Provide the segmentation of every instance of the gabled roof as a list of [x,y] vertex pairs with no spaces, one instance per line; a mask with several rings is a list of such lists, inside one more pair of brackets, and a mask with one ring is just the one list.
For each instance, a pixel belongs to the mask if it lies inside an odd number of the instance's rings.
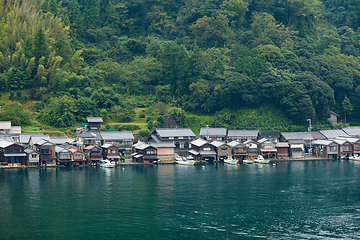
[[11,136],[7,135],[1,135],[0,137],[0,141],[3,141],[14,142],[14,140]]
[[319,132],[326,137],[328,139],[334,139],[338,137],[346,137],[350,136],[343,131],[343,130],[323,130]]
[[235,141],[230,141],[232,142],[228,143],[229,146],[233,148],[234,147],[238,146],[239,145],[245,146],[246,145],[238,141],[234,140]]
[[256,142],[252,140],[248,140],[244,142],[245,145],[252,144],[256,144]]
[[14,144],[16,143],[12,142],[6,141],[1,141],[0,144],[0,148],[5,148]]
[[284,138],[286,140],[294,139],[311,140],[313,139],[309,132],[282,132],[281,134]]
[[9,134],[14,135],[15,135],[21,134],[21,126],[11,126],[11,129],[9,130]]
[[114,146],[113,144],[109,143],[102,145],[101,148],[108,148]]
[[263,138],[257,141],[259,142],[257,143],[261,144],[267,141],[269,141],[269,139],[265,138]]
[[258,136],[259,131],[257,130],[228,130],[228,137],[253,137],[257,138]]
[[89,150],[93,148],[97,148],[97,146],[91,144],[83,148],[85,150]]
[[133,135],[130,131],[118,132],[102,132],[104,131],[100,132],[101,136],[103,140],[111,141],[116,140],[134,140],[134,136]]
[[315,132],[311,132],[311,135],[314,140],[319,140],[323,139],[323,140],[327,138],[323,136],[320,132],[316,131]]
[[354,128],[342,128],[343,131],[350,136],[360,136],[360,128],[358,127]]
[[98,140],[102,140],[102,139],[101,135],[99,131],[94,131],[88,130],[90,131],[82,131],[80,134],[76,135],[78,137],[92,139]]
[[336,139],[342,139],[347,141],[351,143],[354,143],[360,140],[359,138],[347,137],[349,138],[343,137],[339,137]]
[[209,137],[214,136],[212,137],[220,136],[218,137],[222,136],[226,136],[226,133],[227,129],[225,128],[201,128],[200,131],[200,136],[204,137],[207,136],[211,136]]
[[30,154],[37,154],[39,153],[34,150],[30,148],[28,148],[24,150],[25,153]]
[[141,150],[143,150],[149,147],[151,147],[151,145],[144,143],[141,144],[133,148],[135,148]]
[[160,128],[162,129],[157,129],[155,130],[159,136],[163,138],[164,137],[194,137],[196,136],[192,131],[190,128]]
[[43,143],[44,139],[45,140],[49,141],[50,140],[50,136],[45,134],[31,134],[30,133],[33,144],[39,144],[39,145]]
[[228,145],[224,142],[220,141],[214,141],[210,143],[212,145],[218,148],[219,147],[223,145]]
[[51,136],[50,141],[56,145],[58,145],[65,144],[67,141],[66,137],[52,137]]
[[156,143],[160,143],[161,141],[157,135],[153,134],[151,134],[150,137],[151,138],[147,140],[150,141],[150,139],[153,139]]
[[333,141],[340,145],[342,145],[346,143],[351,143],[347,141],[348,140],[342,139],[334,139]]
[[98,123],[102,123],[103,121],[101,117],[87,117],[86,121],[90,123],[91,122]]
[[302,139],[289,139],[288,141],[291,145],[294,144],[305,144],[305,141]]
[[317,140],[313,142],[313,145],[329,145],[336,142],[333,141],[331,140]]
[[267,130],[263,130],[265,131],[260,131],[259,134],[259,138],[278,138],[280,137],[280,133],[279,131]]
[[200,147],[208,143],[209,143],[209,142],[200,138],[199,139],[192,141],[191,144],[196,146],[199,147]]
[[0,121],[0,129],[3,130],[10,130],[11,128],[11,121]]
[[22,143],[29,143],[31,136],[32,135],[26,134],[20,134],[19,137],[19,142]]

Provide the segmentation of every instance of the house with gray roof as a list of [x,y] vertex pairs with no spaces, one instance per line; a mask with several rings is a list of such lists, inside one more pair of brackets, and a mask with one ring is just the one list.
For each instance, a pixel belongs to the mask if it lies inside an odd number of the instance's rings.
[[201,128],[200,131],[200,138],[210,141],[221,141],[225,142],[226,140],[227,129],[225,128],[211,128],[207,127],[205,128]]
[[337,143],[332,140],[317,140],[313,142],[314,149],[313,147],[313,149],[312,154],[319,157],[328,158],[332,158],[337,159],[338,157],[339,151],[339,147],[338,143]]
[[24,150],[25,154],[26,152],[28,165],[29,167],[34,166],[32,167],[37,166],[39,165],[39,153],[34,150],[30,148],[28,148]]
[[335,139],[339,137],[349,137],[349,135],[345,132],[342,130],[320,130],[322,131],[318,131],[327,139]]
[[217,155],[215,151],[215,146],[211,144],[207,141],[200,138],[191,142],[191,149],[189,152],[189,154],[193,156],[195,160],[214,161],[218,160],[217,159],[216,157]]
[[103,155],[103,159],[107,159],[111,161],[120,161],[121,159],[119,155],[119,150],[117,146],[111,143],[106,143],[101,146]]
[[258,139],[260,139],[265,138],[274,142],[275,143],[279,142],[280,134],[280,132],[275,130],[261,130],[263,131],[259,131],[258,135]]
[[151,143],[172,142],[175,146],[175,153],[182,156],[186,156],[187,155],[189,150],[191,150],[191,146],[190,142],[194,140],[196,136],[192,131],[190,128],[158,128],[160,129],[155,129],[147,140],[147,142]]
[[0,121],[0,134],[7,134],[5,135],[9,134],[9,132],[11,129],[11,121]]
[[250,140],[257,142],[258,138],[259,131],[257,130],[228,130],[228,134],[227,141],[230,142],[236,140],[240,142],[244,142]]
[[152,163],[159,160],[159,158],[157,155],[157,148],[154,146],[152,146],[149,144],[139,141],[139,142],[133,145],[134,151],[134,152],[132,155],[133,160],[134,162],[145,163]]
[[97,131],[101,131],[101,125],[103,122],[102,118],[100,117],[87,117],[86,122],[87,124],[87,128],[90,130]]
[[237,141],[233,141],[228,143],[232,150],[232,156],[236,159],[240,160],[244,160],[248,158],[249,151],[249,147],[244,143]]
[[355,137],[360,138],[360,127],[354,127],[350,128],[342,128],[343,131],[348,135],[352,137]]
[[125,159],[131,159],[132,147],[133,144],[135,139],[132,133],[133,132],[128,131],[120,132],[107,132],[104,131],[100,132],[102,139],[102,144],[111,143],[118,147],[119,151]]
[[[280,142],[286,142],[290,144],[290,150],[291,149],[293,149],[292,152],[295,153],[296,150],[296,156],[304,156],[304,153],[309,151],[310,146],[313,141],[313,139],[310,133],[308,132],[282,132],[280,138]],[[299,152],[301,148],[305,152],[299,153]],[[298,147],[298,144],[303,145],[300,147]],[[294,154],[290,154],[293,155],[295,155]]]
[[217,155],[217,161],[222,161],[227,158],[227,157],[232,156],[232,147],[225,143],[226,142],[220,141],[214,141],[210,143],[210,144],[214,146],[214,149]]
[[3,141],[1,142],[0,143],[0,163],[1,165],[14,166],[28,165],[24,146],[21,145],[13,142]]

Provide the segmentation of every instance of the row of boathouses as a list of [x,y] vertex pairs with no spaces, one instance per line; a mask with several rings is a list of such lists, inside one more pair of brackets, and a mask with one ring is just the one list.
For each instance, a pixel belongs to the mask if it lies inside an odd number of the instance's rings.
[[11,131],[4,130],[5,125],[9,130],[9,122],[0,122],[0,166],[43,166],[95,164],[103,159],[119,162],[126,160],[141,163],[150,163],[156,161],[172,161],[178,156],[190,156],[199,161],[221,161],[229,156],[241,160],[262,155],[268,159],[302,159],[306,154],[324,158],[345,158],[360,153],[360,128],[345,128],[338,130],[326,130],[315,132],[290,132],[247,130],[229,130],[225,128],[201,128],[198,138],[190,128],[163,128],[155,129],[145,141],[138,141],[130,131],[120,132],[101,131],[102,118],[98,117],[88,117],[86,127],[79,129],[75,139],[60,137],[51,137],[45,134],[21,134],[21,128]]

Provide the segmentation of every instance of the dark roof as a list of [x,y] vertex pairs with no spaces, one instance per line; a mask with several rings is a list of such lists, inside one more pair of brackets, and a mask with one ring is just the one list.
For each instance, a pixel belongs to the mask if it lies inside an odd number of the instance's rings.
[[266,130],[265,131],[261,131],[259,132],[259,136],[260,140],[262,138],[279,138],[280,136],[280,132],[276,130],[277,131],[270,131]]
[[88,130],[90,131],[84,131],[77,135],[76,135],[77,137],[86,138],[92,138],[96,140],[102,140],[102,139],[101,135],[99,131],[94,131]]
[[321,133],[316,131],[317,132],[311,132],[311,135],[314,140],[323,140],[327,138],[325,137],[321,134]]

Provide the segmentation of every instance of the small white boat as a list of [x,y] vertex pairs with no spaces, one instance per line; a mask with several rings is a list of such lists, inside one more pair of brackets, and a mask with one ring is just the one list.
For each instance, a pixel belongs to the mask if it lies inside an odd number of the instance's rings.
[[177,164],[182,165],[191,165],[191,166],[195,165],[196,162],[193,160],[188,160],[187,158],[183,157],[177,157],[175,161]]
[[244,159],[243,162],[245,164],[253,164],[254,162],[254,160],[248,159]]
[[354,161],[360,161],[360,156],[358,155],[354,155],[356,156],[351,156],[347,159]]
[[224,162],[225,164],[236,165],[238,164],[238,160],[237,159],[233,159],[231,156],[229,157],[225,159],[224,158]]
[[100,167],[111,168],[115,167],[115,163],[112,163],[108,160],[100,160]]
[[263,159],[265,158],[261,155],[257,155],[259,156],[253,161],[256,163],[267,164],[271,161],[268,159]]

